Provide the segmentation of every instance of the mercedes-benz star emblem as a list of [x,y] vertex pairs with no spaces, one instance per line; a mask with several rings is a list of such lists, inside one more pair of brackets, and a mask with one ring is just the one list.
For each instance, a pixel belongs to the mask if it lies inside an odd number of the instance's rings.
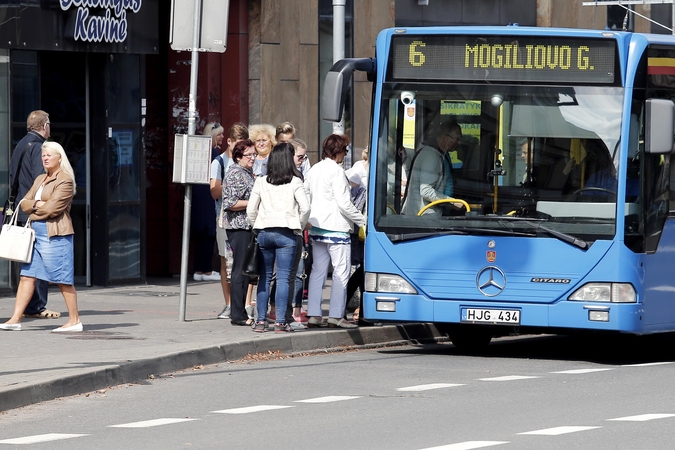
[[479,271],[476,278],[476,285],[479,291],[484,295],[488,297],[498,296],[505,289],[506,283],[506,278],[504,272],[496,266],[487,266]]

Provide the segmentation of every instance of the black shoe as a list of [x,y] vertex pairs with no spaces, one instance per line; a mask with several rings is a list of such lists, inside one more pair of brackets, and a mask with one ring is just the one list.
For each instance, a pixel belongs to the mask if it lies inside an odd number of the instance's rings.
[[241,326],[250,326],[254,323],[253,319],[248,319],[246,320],[232,320],[231,323],[232,325]]

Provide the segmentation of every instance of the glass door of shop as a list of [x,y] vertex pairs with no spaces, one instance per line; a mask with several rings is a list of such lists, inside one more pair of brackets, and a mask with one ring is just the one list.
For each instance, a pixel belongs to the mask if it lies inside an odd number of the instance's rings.
[[90,262],[90,227],[88,211],[90,202],[89,175],[89,131],[87,53],[60,52],[11,51],[12,123],[12,150],[26,134],[26,120],[31,111],[41,109],[49,114],[51,135],[50,139],[62,145],[75,172],[76,191],[71,210],[71,216],[74,228],[75,280],[77,284],[91,285]]

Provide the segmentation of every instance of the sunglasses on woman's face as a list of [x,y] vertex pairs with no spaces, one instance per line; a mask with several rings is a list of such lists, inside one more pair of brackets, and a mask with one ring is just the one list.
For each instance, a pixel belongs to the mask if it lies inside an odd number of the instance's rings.
[[306,153],[305,155],[295,155],[297,159],[302,161],[303,160],[307,158],[307,157]]

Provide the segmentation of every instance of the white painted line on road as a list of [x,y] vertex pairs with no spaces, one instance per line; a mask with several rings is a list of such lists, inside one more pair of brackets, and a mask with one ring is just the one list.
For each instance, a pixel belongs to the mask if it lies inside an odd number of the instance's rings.
[[476,449],[510,443],[507,441],[468,441],[460,443],[447,445],[428,448],[421,450],[467,450]]
[[88,434],[72,434],[50,433],[51,434],[46,434],[30,436],[23,437],[10,439],[0,440],[0,444],[25,445],[67,439],[79,437],[88,436]]
[[632,421],[641,422],[658,419],[673,417],[675,417],[675,414],[659,414],[653,413],[651,414],[647,414],[631,416],[624,417],[611,419],[606,419],[609,421]]
[[146,428],[171,424],[184,422],[189,421],[199,420],[200,419],[182,418],[162,418],[160,419],[156,419],[123,424],[113,425],[107,426],[114,428]]
[[422,391],[445,388],[451,387],[464,386],[464,384],[437,383],[432,383],[434,384],[429,384],[413,386],[398,388],[395,390],[405,392]]
[[549,373],[556,374],[583,374],[597,372],[605,371],[614,370],[613,368],[590,368],[588,369],[578,369],[562,371],[551,372]]
[[620,367],[647,367],[652,366],[663,365],[674,364],[675,362],[655,362],[651,363],[643,363],[635,364],[623,365]]
[[589,430],[598,428],[602,427],[592,426],[560,426],[562,427],[557,427],[539,430],[527,432],[519,433],[517,434],[521,435],[538,435],[555,436],[570,433]]
[[326,403],[340,401],[360,398],[360,396],[324,396],[326,397],[321,397],[310,399],[294,401],[300,403]]
[[509,376],[505,376],[488,378],[481,378],[478,380],[483,381],[512,381],[528,379],[533,379],[540,378],[537,376],[524,376],[513,375]]
[[212,413],[230,414],[244,414],[264,411],[282,409],[288,408],[292,408],[294,406],[274,405],[257,405],[259,406],[246,407],[215,411],[212,411]]

